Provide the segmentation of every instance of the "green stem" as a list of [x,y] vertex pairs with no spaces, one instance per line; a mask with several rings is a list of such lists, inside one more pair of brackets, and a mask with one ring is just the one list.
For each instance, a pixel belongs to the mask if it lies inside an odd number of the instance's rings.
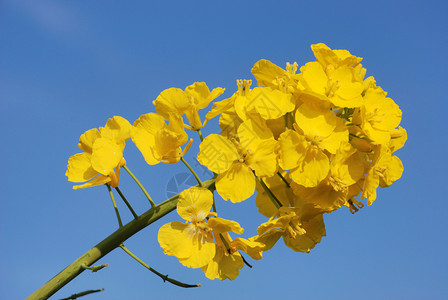
[[102,289],[94,290],[89,290],[82,292],[74,294],[69,297],[61,299],[59,300],[73,300],[86,295],[99,292],[104,291],[104,288],[100,288]]
[[164,275],[159,272],[148,265],[140,259],[123,245],[121,243],[120,247],[129,255],[146,268],[158,276],[163,279],[164,282],[167,281],[175,285],[186,288],[197,287],[201,286],[199,285],[201,284],[192,285],[183,283],[168,277],[168,275]]
[[187,167],[194,176],[201,187],[203,186],[203,183],[202,182],[196,173],[192,168],[185,160],[182,156],[181,159],[181,160]]
[[138,216],[135,212],[130,204],[122,193],[120,189],[117,187],[115,188],[118,193],[128,208],[131,212],[134,217],[135,218],[139,217]]
[[245,264],[250,268],[254,267],[253,266],[247,262],[243,255],[240,253],[242,259],[244,263]]
[[123,225],[118,209],[116,205],[116,204],[111,188],[109,184],[106,184],[107,188],[109,192],[109,194],[113,203],[114,209],[118,220],[119,226],[120,227],[124,226]]
[[129,169],[125,164],[123,167],[129,174],[134,180],[138,185],[145,195],[146,197],[149,201],[151,205],[151,207],[155,207],[156,205],[149,195],[145,188],[143,186],[139,181]]
[[[91,265],[108,254],[113,250],[121,245],[122,243],[135,234],[176,209],[177,202],[179,195],[176,195],[169,199],[150,209],[140,216],[117,230],[73,262],[67,267],[42,286],[26,299],[28,300],[41,299],[47,299],[84,271],[84,270],[81,266],[82,264]],[[204,182],[204,187],[210,189],[214,189],[215,179],[211,179]]]
[[263,181],[262,179],[257,176],[256,177],[258,181],[259,181],[263,188],[266,192],[268,196],[276,207],[278,209],[282,206],[284,206],[281,203],[272,192],[266,185]]
[[291,187],[290,184],[284,177],[280,172],[277,172],[277,174],[284,182],[287,186],[289,188]]
[[106,267],[108,267],[108,264],[103,264],[95,266],[87,266],[86,264],[82,264],[81,267],[87,270],[91,270],[92,272],[96,272]]
[[201,142],[204,140],[203,137],[202,133],[200,129],[197,130],[197,131],[200,138]]
[[213,192],[213,201],[212,206],[213,212],[217,213],[215,212],[217,212],[215,201],[215,197]]

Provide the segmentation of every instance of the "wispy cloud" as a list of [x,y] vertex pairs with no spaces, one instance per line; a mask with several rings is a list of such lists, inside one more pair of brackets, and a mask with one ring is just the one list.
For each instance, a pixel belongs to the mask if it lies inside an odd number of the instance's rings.
[[57,38],[67,39],[71,39],[79,33],[79,28],[82,24],[81,20],[77,11],[76,7],[67,2],[42,0],[38,1],[28,0],[17,0],[15,3],[20,10],[24,13],[42,29],[46,32]]

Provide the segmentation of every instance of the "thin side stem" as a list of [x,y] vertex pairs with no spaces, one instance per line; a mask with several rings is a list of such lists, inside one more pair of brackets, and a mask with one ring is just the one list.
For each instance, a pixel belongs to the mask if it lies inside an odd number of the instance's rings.
[[291,129],[294,127],[294,123],[295,121],[294,116],[292,112],[289,112],[288,114],[290,118],[290,122],[292,126],[290,127],[293,127],[289,129]]
[[201,187],[203,186],[203,183],[202,182],[196,173],[192,168],[185,160],[182,156],[181,159],[181,160],[187,167],[194,176]]
[[217,213],[215,212],[217,212],[215,201],[214,192],[213,195],[213,201],[212,206],[213,212]]
[[118,209],[116,205],[115,199],[114,198],[113,193],[109,184],[106,184],[107,188],[109,192],[109,194],[113,203],[114,209],[118,220],[119,226],[120,227],[124,226],[123,225]]
[[130,204],[122,193],[120,189],[117,187],[115,188],[118,193],[128,208],[131,212],[134,217],[135,218],[139,217],[138,216],[135,212]]
[[[90,266],[124,243],[130,237],[176,209],[177,202],[179,194],[169,199],[150,209],[140,216],[117,230],[77,259],[42,286],[25,300],[47,299],[75,278],[85,270],[81,265],[84,264]],[[204,187],[212,190],[214,187],[215,179],[211,179],[204,182]]]
[[149,195],[145,188],[143,186],[139,181],[129,169],[125,164],[123,167],[129,174],[137,184],[143,192],[144,193],[146,197],[149,201],[151,205],[151,207],[155,207],[156,205],[152,199]]
[[203,139],[204,141],[202,133],[200,129],[197,130],[200,140],[201,140],[202,143]]
[[284,177],[280,172],[277,172],[277,174],[287,186],[289,188],[291,187],[289,182]]
[[73,300],[90,294],[99,292],[104,291],[104,288],[100,288],[102,289],[94,290],[89,290],[82,292],[74,294],[69,297],[61,299],[59,300]]
[[272,192],[266,185],[263,181],[262,179],[257,176],[256,177],[258,181],[259,181],[263,188],[266,192],[268,195],[268,196],[276,207],[277,209],[284,205],[281,204],[281,203]]
[[253,266],[247,262],[243,255],[240,253],[242,259],[244,263],[245,264],[250,268],[254,267]]
[[201,286],[199,285],[201,284],[192,285],[183,283],[168,277],[168,275],[164,275],[159,272],[148,265],[140,259],[123,245],[122,243],[120,246],[125,252],[142,265],[150,271],[157,275],[158,276],[163,279],[164,282],[167,281],[175,285],[186,288],[197,287]]

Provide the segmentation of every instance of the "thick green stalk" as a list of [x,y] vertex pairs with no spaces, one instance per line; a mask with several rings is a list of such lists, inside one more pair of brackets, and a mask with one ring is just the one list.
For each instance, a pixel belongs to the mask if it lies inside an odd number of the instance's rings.
[[[154,207],[153,207],[143,214],[117,230],[73,262],[67,267],[28,297],[27,300],[42,299],[47,299],[68,283],[75,278],[85,270],[82,266],[83,264],[90,266],[113,250],[120,246],[126,240],[138,232],[164,216],[176,209],[178,195],[176,195]],[[211,179],[204,182],[203,187],[210,189],[214,188],[215,179]]]

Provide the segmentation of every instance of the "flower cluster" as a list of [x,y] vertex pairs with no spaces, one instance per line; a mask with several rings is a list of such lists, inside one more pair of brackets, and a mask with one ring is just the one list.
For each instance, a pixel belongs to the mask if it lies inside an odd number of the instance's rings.
[[[256,192],[256,202],[259,212],[269,219],[257,228],[258,235],[248,239],[238,238],[232,239],[229,233],[243,234],[243,230],[237,222],[218,218],[214,206],[213,192],[201,187],[192,187],[179,194],[177,213],[186,221],[166,223],[159,229],[158,240],[165,254],[175,256],[187,267],[202,269],[209,279],[235,279],[245,262],[240,252],[244,252],[255,259],[261,259],[263,251],[271,249],[280,238],[294,251],[308,252],[326,235],[323,215],[345,206],[353,213],[363,207],[362,198],[370,205],[376,200],[378,187],[387,187],[402,176],[403,165],[394,153],[403,146],[407,138],[406,131],[400,125],[402,113],[399,107],[376,82],[373,77],[365,78],[366,70],[360,63],[362,59],[345,50],[333,50],[323,44],[311,45],[316,59],[299,68],[298,64],[287,63],[284,69],[267,60],[257,61],[251,71],[257,82],[257,87],[251,88],[252,80],[237,80],[237,92],[228,98],[215,102],[202,121],[199,112],[224,92],[223,88],[209,89],[205,83],[197,82],[183,90],[176,88],[165,89],[154,101],[156,112],[143,115],[131,125],[121,117],[110,119],[104,128],[89,130],[81,136],[79,147],[86,152],[70,157],[67,173],[70,181],[87,183],[76,188],[101,184],[118,185],[119,169],[125,163],[122,155],[125,141],[131,137],[148,164],[175,163],[181,160],[192,144],[185,130],[198,131],[201,140],[197,160],[215,174],[215,189],[223,199],[236,203],[250,198]],[[202,137],[201,130],[210,120],[218,116],[221,132]]]

